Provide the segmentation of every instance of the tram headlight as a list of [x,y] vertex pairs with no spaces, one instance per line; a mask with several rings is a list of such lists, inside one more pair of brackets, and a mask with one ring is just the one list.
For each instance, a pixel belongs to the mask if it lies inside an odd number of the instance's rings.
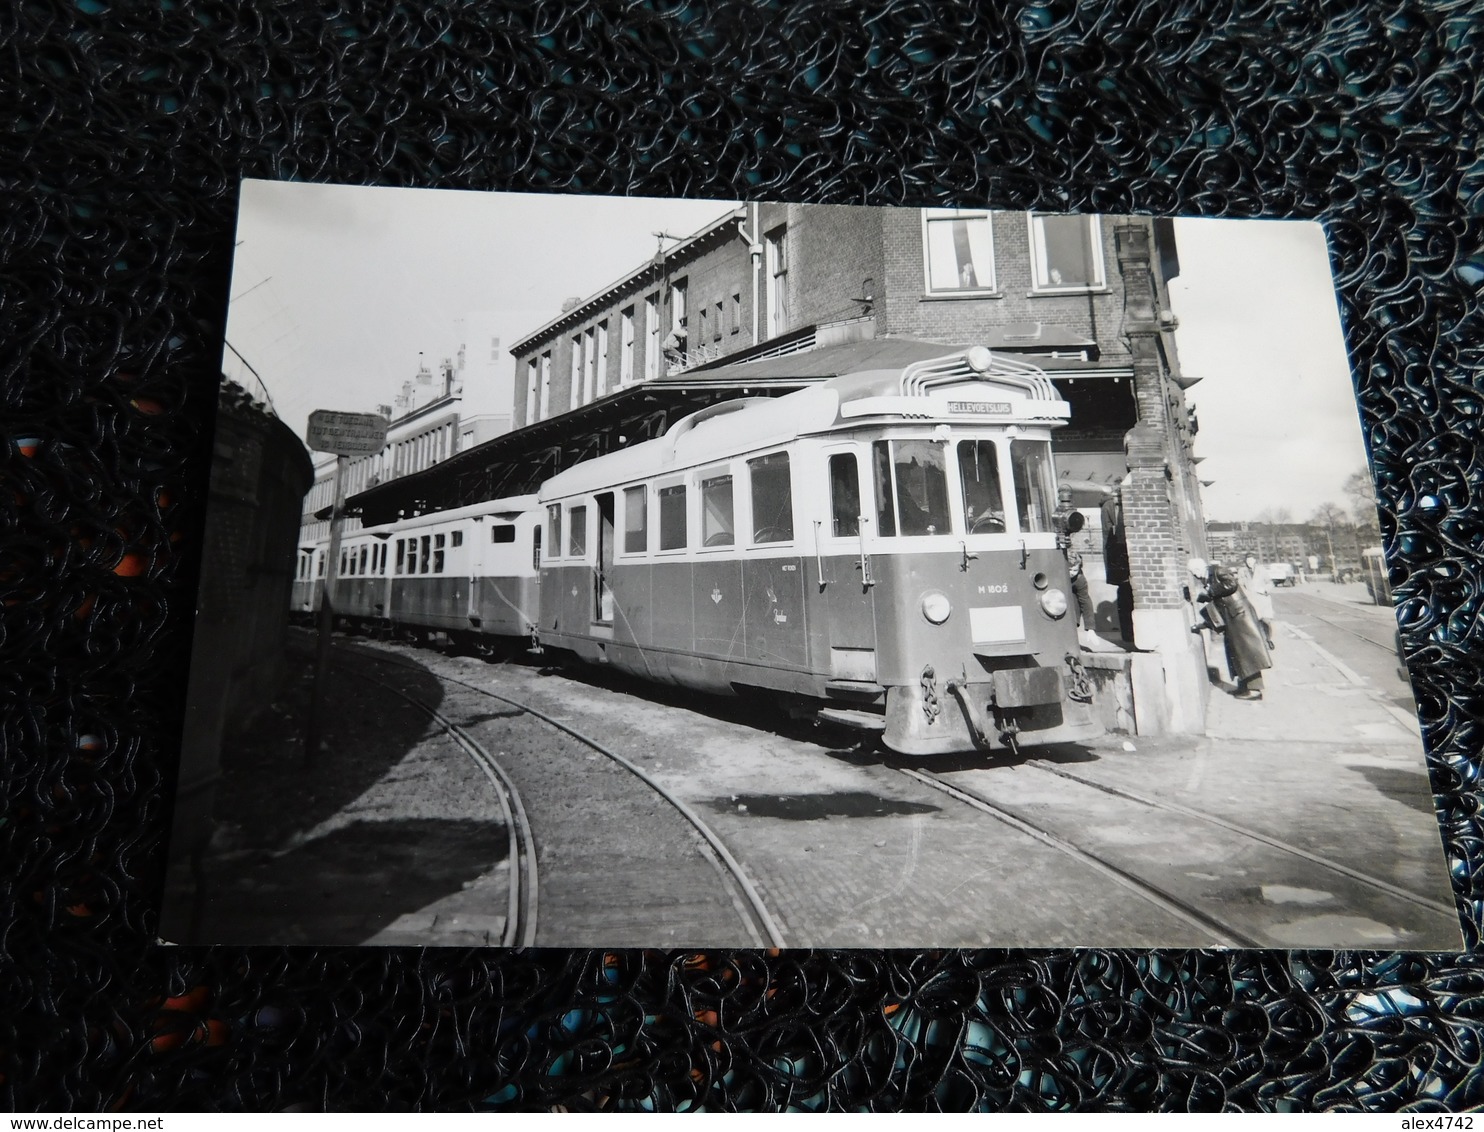
[[1060,588],[1053,587],[1048,589],[1040,595],[1040,603],[1045,613],[1054,619],[1058,619],[1064,616],[1068,609],[1068,601],[1066,593]]
[[937,625],[944,623],[951,614],[951,603],[945,594],[937,591],[931,591],[923,595],[921,606],[924,617],[931,623]]

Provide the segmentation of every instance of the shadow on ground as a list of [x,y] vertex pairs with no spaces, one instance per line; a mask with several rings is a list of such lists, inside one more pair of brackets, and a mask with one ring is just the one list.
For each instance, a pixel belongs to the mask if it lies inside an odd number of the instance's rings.
[[250,857],[214,860],[207,869],[199,942],[245,945],[353,945],[362,943],[397,919],[458,891],[506,858],[507,841],[499,825],[469,820],[407,819],[358,822],[305,842],[280,855],[255,854]]

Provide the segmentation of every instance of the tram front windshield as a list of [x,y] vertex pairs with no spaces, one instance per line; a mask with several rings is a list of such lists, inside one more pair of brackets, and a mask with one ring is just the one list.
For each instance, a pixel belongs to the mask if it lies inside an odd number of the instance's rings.
[[1054,508],[1055,488],[1049,441],[1013,440],[1010,446],[1011,463],[1020,529],[1022,533],[1045,533],[1053,530],[1052,516]]
[[[1055,484],[1049,441],[1000,438],[963,439],[952,445],[929,439],[874,440],[872,447],[878,534],[885,536],[925,536],[958,534],[1046,533],[1054,530]],[[962,511],[956,524],[952,522],[948,487],[951,460],[956,459]],[[1002,483],[1000,458],[1008,445],[1010,484]],[[839,456],[832,459],[831,474],[836,475]],[[842,534],[837,519],[835,535]]]
[[944,446],[930,440],[874,441],[873,448],[878,507],[878,529],[882,535],[929,535],[950,533],[949,512]]

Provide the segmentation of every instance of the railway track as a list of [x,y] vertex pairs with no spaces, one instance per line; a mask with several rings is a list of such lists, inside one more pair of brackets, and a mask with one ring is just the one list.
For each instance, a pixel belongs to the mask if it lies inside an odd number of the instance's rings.
[[1160,887],[1061,837],[1000,803],[992,801],[973,789],[951,783],[934,773],[910,768],[898,768],[901,773],[930,788],[962,802],[1045,845],[1097,871],[1116,884],[1208,937],[1208,945],[1225,948],[1258,948],[1269,946],[1254,937],[1203,912]]
[[361,674],[363,678],[396,695],[432,719],[471,759],[490,781],[499,802],[508,840],[507,859],[510,863],[507,913],[500,941],[501,947],[526,947],[535,945],[539,887],[535,837],[517,787],[506,771],[488,750],[464,729],[430,705],[400,689],[374,677]]
[[[711,862],[733,887],[732,901],[756,946],[786,947],[785,935],[742,865],[706,821],[693,809],[637,765],[607,745],[530,704],[451,675],[435,673],[440,682],[458,686],[505,705],[560,732],[623,769],[665,801],[694,829],[708,849]],[[413,703],[446,729],[460,745],[486,772],[501,776],[513,799],[510,812],[523,812],[514,784],[484,748],[465,730],[434,709],[374,678],[368,677]],[[426,669],[395,656],[381,655],[368,649],[337,643],[334,648],[344,657],[424,673]],[[535,843],[533,835],[529,843],[530,879],[521,889],[529,892],[529,914],[521,916],[522,947],[535,940]]]
[[1382,650],[1392,656],[1396,655],[1395,642],[1378,640],[1359,631],[1342,622],[1314,611],[1312,607],[1312,601],[1321,601],[1326,599],[1313,599],[1303,602],[1302,615],[1325,624],[1337,630]]

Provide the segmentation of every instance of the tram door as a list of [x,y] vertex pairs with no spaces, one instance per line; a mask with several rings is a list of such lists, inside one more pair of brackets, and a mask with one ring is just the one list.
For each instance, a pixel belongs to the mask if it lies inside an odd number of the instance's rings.
[[615,505],[614,493],[597,494],[596,499],[599,515],[597,538],[598,542],[595,564],[593,600],[593,620],[610,625],[613,621],[614,601],[611,583],[614,559]]
[[853,446],[841,446],[825,449],[829,494],[829,514],[817,526],[818,557],[813,569],[818,572],[825,617],[811,619],[815,628],[816,665],[827,669],[835,679],[865,681],[874,680],[876,642],[873,583],[866,540],[871,536],[872,512],[870,481],[864,478],[870,466],[862,467],[861,453]]

